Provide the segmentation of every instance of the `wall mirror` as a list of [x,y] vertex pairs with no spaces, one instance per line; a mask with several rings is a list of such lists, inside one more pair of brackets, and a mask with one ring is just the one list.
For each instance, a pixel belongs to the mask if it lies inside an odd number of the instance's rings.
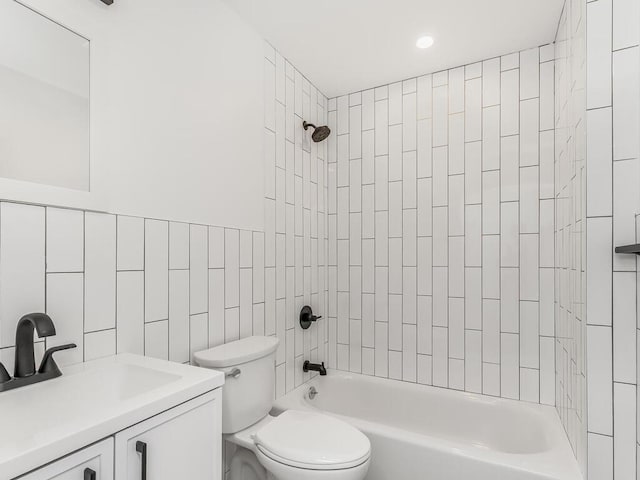
[[10,179],[82,191],[90,191],[90,134],[89,127],[90,41],[14,0],[0,0],[0,177]]

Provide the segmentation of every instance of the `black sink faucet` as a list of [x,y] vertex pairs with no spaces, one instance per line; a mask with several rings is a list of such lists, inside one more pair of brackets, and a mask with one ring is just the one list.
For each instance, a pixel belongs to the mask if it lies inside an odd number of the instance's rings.
[[303,371],[306,372],[313,371],[320,372],[318,373],[322,376],[328,375],[323,361],[321,364],[317,364],[311,363],[308,360],[304,362],[303,367]]
[[14,378],[10,377],[4,366],[0,363],[0,392],[6,391],[59,377],[62,373],[53,358],[53,353],[77,347],[73,343],[51,347],[45,351],[40,367],[37,372],[35,368],[34,345],[34,329],[40,338],[53,336],[57,333],[50,317],[43,313],[32,313],[22,317],[18,323],[16,333],[15,371]]
[[35,374],[34,339],[34,328],[40,338],[50,337],[56,334],[55,327],[50,317],[43,313],[32,313],[24,316],[19,320],[16,331],[15,360],[15,370],[14,377],[18,378],[27,377]]
[[7,382],[11,380],[11,377],[2,363],[0,363],[0,384],[3,383]]

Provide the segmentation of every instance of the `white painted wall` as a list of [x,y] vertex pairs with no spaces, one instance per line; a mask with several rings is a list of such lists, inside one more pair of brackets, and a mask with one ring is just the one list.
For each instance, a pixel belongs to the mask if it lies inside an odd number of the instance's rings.
[[263,40],[222,2],[215,0],[155,0],[117,1],[109,8],[97,0],[58,0],[24,0],[25,4],[91,40],[91,190],[90,194],[0,179],[1,198],[102,210],[119,213],[262,230],[263,225],[263,196],[262,134],[263,124]]

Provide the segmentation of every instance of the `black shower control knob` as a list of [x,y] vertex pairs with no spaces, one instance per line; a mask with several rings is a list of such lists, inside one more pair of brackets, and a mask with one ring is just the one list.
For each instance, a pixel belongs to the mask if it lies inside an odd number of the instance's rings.
[[314,322],[323,317],[314,315],[310,306],[305,306],[301,309],[299,320],[301,328],[308,329],[311,325]]

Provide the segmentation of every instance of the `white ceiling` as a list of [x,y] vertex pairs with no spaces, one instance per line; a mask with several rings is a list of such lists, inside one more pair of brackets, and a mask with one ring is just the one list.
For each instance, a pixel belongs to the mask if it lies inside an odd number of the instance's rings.
[[[323,92],[330,97],[361,90],[428,73],[437,71],[553,42],[564,0],[224,0],[229,4]],[[421,51],[415,47],[416,38],[425,34],[434,36],[436,44],[429,49]]]

